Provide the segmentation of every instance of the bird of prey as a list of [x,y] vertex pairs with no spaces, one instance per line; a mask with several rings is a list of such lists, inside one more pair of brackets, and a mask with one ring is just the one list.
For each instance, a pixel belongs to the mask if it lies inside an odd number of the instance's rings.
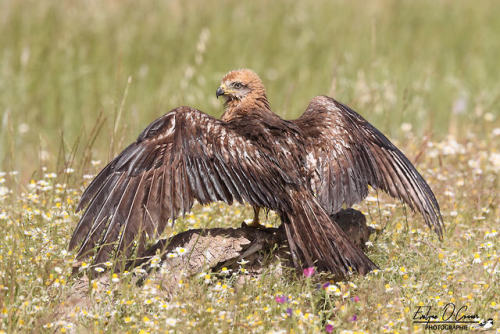
[[254,207],[257,217],[252,225],[258,225],[258,208],[266,208],[277,212],[284,226],[293,260],[296,267],[313,266],[342,277],[353,271],[364,274],[375,268],[375,264],[356,246],[330,216],[339,211],[343,205],[350,206],[364,199],[368,193],[368,186],[386,191],[390,195],[400,199],[422,214],[426,223],[442,237],[442,220],[438,203],[430,187],[402,152],[393,145],[385,136],[352,109],[330,97],[320,96],[313,98],[303,115],[295,121],[284,120],[271,111],[264,86],[257,74],[249,69],[228,72],[216,91],[216,97],[224,97],[224,112],[220,120],[186,106],[176,108],[154,121],[95,177],[83,194],[76,210],[86,209],[74,232],[69,245],[70,250],[80,245],[77,257],[82,258],[95,251],[94,263],[101,263],[113,256],[130,255],[134,239],[137,247],[142,250],[147,239],[161,234],[169,220],[189,212],[195,200],[202,204],[218,201],[248,203]]

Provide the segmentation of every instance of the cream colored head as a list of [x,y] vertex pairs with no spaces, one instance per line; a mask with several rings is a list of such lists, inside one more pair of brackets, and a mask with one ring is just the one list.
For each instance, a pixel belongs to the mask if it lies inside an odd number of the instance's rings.
[[238,103],[248,99],[255,99],[261,97],[265,97],[265,89],[261,80],[257,74],[251,70],[245,69],[231,71],[226,74],[222,80],[221,83],[216,92],[216,97],[223,96],[227,104],[233,101]]

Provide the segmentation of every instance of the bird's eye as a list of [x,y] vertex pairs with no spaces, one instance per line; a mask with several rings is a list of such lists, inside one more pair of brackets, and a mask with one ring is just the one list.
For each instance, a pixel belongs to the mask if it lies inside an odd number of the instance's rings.
[[234,88],[239,89],[243,87],[242,83],[238,82],[234,82],[233,85]]

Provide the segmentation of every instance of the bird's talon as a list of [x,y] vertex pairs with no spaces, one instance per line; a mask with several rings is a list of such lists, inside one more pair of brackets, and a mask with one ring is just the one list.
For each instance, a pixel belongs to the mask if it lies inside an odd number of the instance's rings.
[[242,222],[242,227],[246,227],[262,229],[266,229],[266,226],[263,225],[257,222],[252,222],[247,224],[246,222]]

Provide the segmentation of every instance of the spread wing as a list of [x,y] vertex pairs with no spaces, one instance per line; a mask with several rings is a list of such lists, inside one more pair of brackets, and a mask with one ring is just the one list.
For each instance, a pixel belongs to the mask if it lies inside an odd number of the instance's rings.
[[286,182],[283,173],[271,157],[261,153],[257,147],[227,127],[225,123],[190,107],[179,107],[151,123],[134,142],[109,163],[94,179],[83,194],[77,210],[87,207],[74,232],[69,245],[70,250],[81,244],[77,257],[87,256],[94,248],[98,250],[93,262],[100,263],[108,259],[115,249],[118,254],[129,250],[134,238],[139,237],[139,247],[143,247],[146,237],[155,237],[162,232],[169,218],[174,221],[177,216],[190,211],[195,200],[203,204],[215,201],[223,201],[230,204],[235,200],[241,202],[245,201],[255,206],[272,208],[285,208],[290,204],[282,202],[287,199],[277,198],[273,195],[283,193]]
[[404,154],[396,147],[378,130],[353,110],[333,99],[325,96],[318,96],[312,100],[304,114],[295,122],[303,131],[306,137],[308,154],[307,161],[308,168],[311,174],[311,186],[319,198],[323,207],[331,214],[338,212],[344,203],[349,207],[365,198],[368,193],[368,185],[385,191],[394,197],[400,198],[412,208],[422,214],[426,223],[441,237],[442,233],[442,219],[438,203],[430,187]]

